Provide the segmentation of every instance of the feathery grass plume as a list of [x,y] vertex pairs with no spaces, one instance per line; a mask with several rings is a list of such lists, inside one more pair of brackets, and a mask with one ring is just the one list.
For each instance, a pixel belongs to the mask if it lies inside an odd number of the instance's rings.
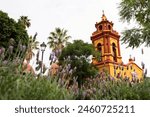
[[2,53],[2,49],[0,47],[0,56]]
[[16,42],[15,41],[13,38],[10,38],[9,43],[9,45],[13,45],[11,46],[15,45]]
[[22,45],[22,52],[25,52],[27,48],[25,45]]
[[13,49],[14,47],[10,45],[8,48],[8,50],[9,54],[13,54]]

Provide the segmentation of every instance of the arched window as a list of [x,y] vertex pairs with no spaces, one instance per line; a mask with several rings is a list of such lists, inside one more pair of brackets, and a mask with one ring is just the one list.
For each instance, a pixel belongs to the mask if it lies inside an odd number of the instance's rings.
[[98,43],[97,46],[98,51],[102,52],[100,51],[102,50],[101,43]]
[[117,61],[117,57],[116,50],[116,46],[114,42],[112,45],[113,55],[113,59],[116,63]]
[[108,29],[111,30],[111,26],[109,25],[108,24]]
[[102,30],[102,25],[100,25],[99,28],[99,30]]
[[102,47],[101,43],[98,43],[97,45],[97,49],[100,53],[100,57],[99,57],[98,61],[101,61],[103,59],[101,58],[102,52]]

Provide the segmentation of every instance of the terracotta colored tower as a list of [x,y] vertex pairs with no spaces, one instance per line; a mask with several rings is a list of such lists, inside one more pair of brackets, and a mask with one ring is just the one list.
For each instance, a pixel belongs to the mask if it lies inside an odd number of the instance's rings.
[[[100,52],[101,54],[99,60],[93,57],[93,64],[94,64],[99,68],[99,72],[100,71],[104,69],[108,71],[111,76],[115,77],[119,74],[123,77],[127,76],[128,74],[128,77],[131,77],[131,73],[129,72],[135,71],[139,74],[139,78],[142,78],[142,69],[135,64],[133,60],[132,62],[131,59],[127,65],[123,64],[121,54],[120,45],[119,40],[120,36],[113,28],[113,23],[108,20],[107,19],[104,13],[103,14],[100,22],[96,22],[95,27],[96,27],[96,31],[92,33],[91,39],[94,46],[96,50]],[[128,70],[127,69],[128,65],[137,66],[132,69]]]

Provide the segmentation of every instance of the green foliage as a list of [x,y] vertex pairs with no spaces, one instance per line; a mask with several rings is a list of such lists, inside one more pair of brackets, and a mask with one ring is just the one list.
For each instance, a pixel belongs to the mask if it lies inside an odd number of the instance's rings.
[[147,79],[140,83],[132,83],[128,81],[118,80],[119,81],[109,80],[101,80],[95,79],[92,81],[90,81],[90,84],[85,83],[83,87],[80,91],[80,94],[77,99],[85,99],[108,100],[149,100],[150,98],[150,93],[149,95],[150,87],[150,80],[148,79]]
[[35,79],[35,77],[29,74],[27,75],[17,74],[9,70],[10,68],[5,67],[0,67],[0,99],[7,100],[44,100],[49,100],[54,99],[52,100],[58,99],[56,100],[63,99],[73,99],[73,95],[66,89],[62,86],[59,85],[56,81],[57,80],[48,80],[47,78],[43,77],[41,77],[37,79]]
[[50,36],[48,38],[49,42],[48,43],[50,48],[55,49],[60,49],[67,43],[69,38],[71,38],[71,36],[67,36],[67,30],[66,30],[59,28],[55,28],[55,31],[54,32],[50,32]]
[[[0,99],[6,100],[17,100],[15,99],[22,100],[47,100],[54,99],[52,100],[59,99],[94,99],[99,100],[97,99],[104,100],[108,99],[111,100],[135,100],[135,99],[139,100],[143,99],[148,100],[150,99],[150,79],[148,78],[144,79],[141,83],[134,83],[129,81],[121,80],[122,79],[115,80],[105,73],[105,75],[84,79],[86,81],[79,87],[78,88],[78,84],[74,79],[73,83],[68,85],[65,81],[60,78],[60,75],[57,75],[53,80],[53,76],[48,79],[47,77],[39,77],[36,79],[34,75],[28,74],[23,75],[21,70],[21,63],[20,65],[21,60],[19,61],[14,60],[13,62],[9,61],[5,62],[0,60]],[[73,78],[74,77],[70,75],[66,73],[66,74],[63,75],[69,75],[69,77]]]
[[[23,25],[19,22],[17,22],[13,19],[9,17],[7,13],[5,13],[2,11],[0,11],[0,47],[9,48],[10,45],[12,45],[14,48],[13,53],[16,53],[16,48],[18,48],[18,46],[21,42],[22,45],[26,45],[27,47],[28,43],[28,40],[29,38],[26,30]],[[10,41],[12,39],[14,39],[14,43],[13,44],[10,44]]]
[[14,59],[10,61],[8,56],[8,60],[3,60],[1,57],[2,54],[6,55],[4,53],[0,53],[0,99],[17,100],[17,99],[22,100],[28,100],[32,99],[39,100],[44,99],[42,100],[51,99],[72,99],[74,98],[73,93],[70,93],[66,88],[64,85],[60,85],[57,79],[59,78],[52,79],[48,79],[48,77],[37,77],[36,79],[36,76],[32,75],[32,71],[31,73],[27,73],[23,71],[23,69],[27,69],[22,66],[22,63],[24,59],[18,55],[22,54],[22,53],[21,49],[20,52],[17,54],[16,54]]
[[21,16],[19,20],[17,21],[25,28],[29,28],[31,24],[30,21],[30,19],[28,19],[28,16]]
[[39,42],[37,41],[37,37],[36,39],[38,33],[36,32],[34,36],[32,37],[31,35],[29,38],[28,46],[25,57],[26,60],[30,61],[35,54],[34,54],[33,50],[38,50],[39,48]]
[[126,22],[131,23],[135,20],[138,25],[138,27],[135,27],[131,29],[128,29],[123,32],[123,36],[122,39],[123,43],[127,43],[128,45],[128,47],[133,47],[131,48],[138,47],[143,43],[147,46],[150,46],[150,16],[150,0],[122,0],[122,1],[119,6],[121,19],[123,21],[128,21]]
[[95,75],[97,73],[97,69],[90,63],[90,59],[89,57],[94,54],[94,49],[92,45],[87,43],[85,43],[81,40],[76,40],[72,43],[68,44],[68,46],[63,49],[62,52],[62,53],[59,59],[59,63],[63,65],[66,64],[71,64],[71,69],[77,68],[76,69],[76,70],[73,74],[74,77],[76,77],[79,84],[79,85],[83,83],[84,79]]

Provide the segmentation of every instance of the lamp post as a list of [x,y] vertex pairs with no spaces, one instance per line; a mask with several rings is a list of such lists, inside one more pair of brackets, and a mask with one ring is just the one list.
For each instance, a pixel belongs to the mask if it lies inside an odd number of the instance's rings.
[[41,68],[41,75],[43,71],[43,58],[44,52],[46,48],[46,44],[44,42],[41,44],[40,45],[42,53],[42,57]]

